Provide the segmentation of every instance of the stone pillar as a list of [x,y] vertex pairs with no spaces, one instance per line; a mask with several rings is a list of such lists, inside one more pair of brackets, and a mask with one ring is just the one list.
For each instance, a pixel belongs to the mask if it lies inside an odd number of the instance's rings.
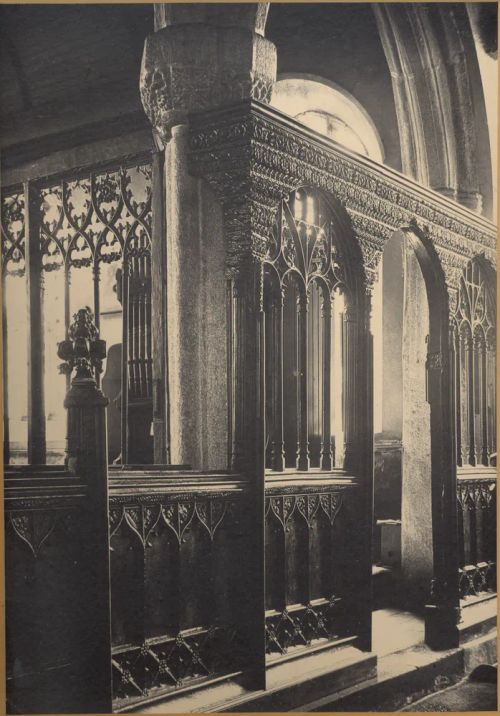
[[237,17],[233,17],[233,26],[224,24],[225,12],[202,10],[209,15],[196,24],[200,6],[158,10],[156,14],[158,30],[146,39],[143,56],[140,85],[142,102],[155,131],[165,144],[165,162],[167,335],[170,459],[172,463],[190,464],[200,469],[225,469],[227,465],[229,375],[227,349],[229,338],[227,321],[226,264],[222,204],[205,181],[190,174],[188,166],[190,113],[201,112],[253,98],[268,102],[276,73],[276,53],[273,45],[262,36],[260,26],[253,29],[245,12],[240,24]]
[[429,329],[429,309],[424,280],[416,255],[411,247],[407,247],[405,254],[405,282],[403,333],[403,422],[402,435],[403,449],[402,490],[402,569],[409,595],[415,598],[417,604],[422,605],[426,601],[429,587],[433,574],[432,489],[430,410],[426,371],[427,345]]

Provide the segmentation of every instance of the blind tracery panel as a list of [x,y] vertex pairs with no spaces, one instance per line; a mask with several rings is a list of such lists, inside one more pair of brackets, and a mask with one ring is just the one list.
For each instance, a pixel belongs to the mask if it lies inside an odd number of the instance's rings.
[[339,412],[343,412],[341,396],[343,390],[342,351],[344,312],[343,294],[349,293],[348,277],[336,235],[332,213],[322,195],[312,190],[301,188],[283,201],[279,209],[271,248],[266,259],[264,270],[266,329],[266,467],[278,471],[288,468],[307,470],[311,467],[328,470],[335,466],[343,467],[343,418],[339,418]]
[[3,333],[4,355],[3,376],[4,398],[4,462],[19,463],[27,462],[28,428],[28,376],[27,372],[28,356],[27,306],[25,218],[25,203],[24,194],[20,191],[2,197],[1,226],[1,243],[3,298]]
[[458,466],[473,465],[488,465],[492,454],[496,452],[495,379],[496,352],[494,286],[480,260],[472,260],[467,266],[460,280],[458,304],[454,319],[454,351],[457,449],[457,462]]

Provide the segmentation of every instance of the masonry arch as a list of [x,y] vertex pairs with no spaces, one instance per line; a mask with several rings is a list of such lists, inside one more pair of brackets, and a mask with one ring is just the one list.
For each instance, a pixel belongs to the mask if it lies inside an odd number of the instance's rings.
[[[382,369],[381,389],[382,423],[380,432],[376,435],[375,458],[375,519],[379,518],[379,530],[398,530],[386,520],[401,520],[401,563],[394,554],[391,566],[400,571],[402,590],[401,603],[410,604],[420,612],[432,600],[431,587],[435,574],[445,570],[448,576],[448,588],[455,584],[457,572],[451,547],[454,543],[456,523],[454,461],[452,442],[450,438],[452,422],[448,324],[448,298],[444,276],[437,254],[431,242],[415,224],[400,227],[386,242],[380,267],[381,301],[374,311],[382,311]],[[456,591],[451,589],[453,600]]]

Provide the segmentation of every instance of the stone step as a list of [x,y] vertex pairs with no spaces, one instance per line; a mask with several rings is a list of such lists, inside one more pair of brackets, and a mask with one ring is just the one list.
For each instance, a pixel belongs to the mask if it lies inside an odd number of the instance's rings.
[[457,683],[468,673],[480,663],[495,663],[497,635],[495,628],[478,639],[472,640],[462,647],[441,652],[431,651],[424,643],[378,658],[377,677],[343,691],[302,705],[292,710],[301,712],[312,711],[319,712],[396,711],[401,710],[425,696]]
[[267,671],[267,689],[250,691],[242,686],[240,680],[234,675],[194,690],[151,705],[138,707],[141,713],[146,714],[209,712],[238,712],[289,711],[313,696],[323,696],[332,691],[342,690],[357,683],[375,678],[377,657],[373,654],[363,652],[349,645],[344,647],[331,647],[290,660],[281,661],[270,665]]

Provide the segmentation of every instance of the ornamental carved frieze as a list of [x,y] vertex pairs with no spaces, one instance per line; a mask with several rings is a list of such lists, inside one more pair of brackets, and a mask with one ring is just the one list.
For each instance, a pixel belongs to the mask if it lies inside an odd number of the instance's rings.
[[11,535],[26,548],[33,558],[37,559],[43,556],[44,549],[51,539],[60,545],[64,544],[71,535],[81,534],[80,518],[77,513],[71,510],[53,509],[42,510],[28,509],[18,509],[6,512],[7,535]]
[[[361,157],[356,157],[312,133],[275,111],[250,101],[233,109],[191,118],[190,159],[192,173],[205,177],[214,186],[224,206],[246,202],[265,208],[266,218],[258,229],[250,218],[252,239],[241,242],[241,234],[230,237],[228,249],[230,261],[234,263],[242,246],[246,253],[250,248],[254,255],[261,254],[263,244],[271,235],[265,228],[280,200],[296,187],[307,185],[320,189],[339,200],[347,212],[363,253],[368,281],[373,280],[384,243],[397,229],[414,224],[425,228],[426,236],[439,252],[445,266],[453,266],[483,252],[492,260],[496,249],[496,235],[494,227],[486,220],[392,172]],[[447,272],[447,280],[455,281],[455,275]]]
[[236,504],[226,499],[208,499],[198,499],[162,502],[154,504],[120,505],[111,505],[109,515],[110,527],[111,549],[113,549],[113,538],[120,530],[124,530],[137,539],[137,544],[143,548],[152,547],[152,541],[162,526],[167,527],[180,545],[185,539],[192,525],[197,522],[204,527],[209,538],[212,542],[216,532],[228,513],[234,511]]

